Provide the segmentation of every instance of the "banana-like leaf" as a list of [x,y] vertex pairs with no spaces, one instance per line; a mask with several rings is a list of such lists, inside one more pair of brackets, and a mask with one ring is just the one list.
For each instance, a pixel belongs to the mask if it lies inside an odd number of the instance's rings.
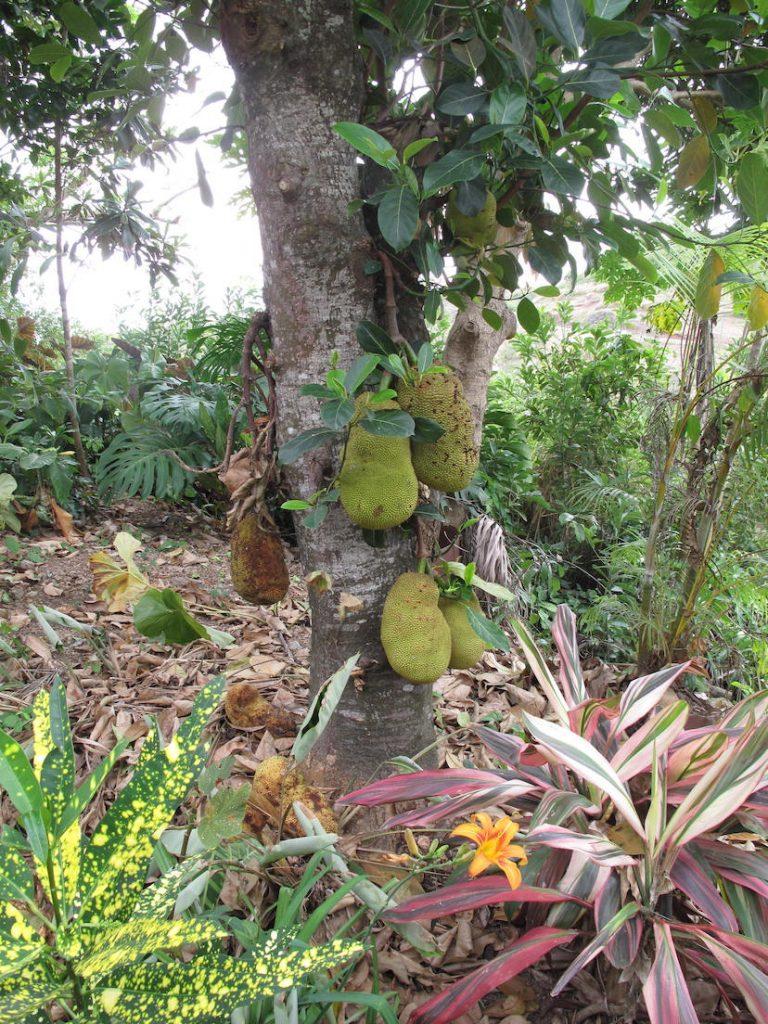
[[104,1011],[121,1024],[175,1024],[186,1019],[190,1021],[220,1019],[245,1002],[291,988],[310,972],[331,970],[360,954],[363,948],[360,943],[335,938],[326,945],[286,951],[272,943],[249,957],[199,956],[187,964],[178,962],[134,966],[113,975],[95,990]]
[[225,680],[220,676],[210,681],[200,692],[192,710],[174,738],[162,749],[156,731],[146,740],[131,780],[122,791],[95,831],[83,857],[80,882],[81,902],[80,921],[127,920],[141,890],[158,835],[169,823],[193,782],[203,768],[208,753],[201,744],[201,734],[212,712],[220,700]]
[[595,786],[612,799],[617,809],[631,826],[642,838],[646,834],[634,806],[629,791],[604,756],[588,741],[564,727],[524,713],[523,718],[524,725],[540,746],[544,748],[555,761],[566,764],[576,775]]
[[674,940],[668,922],[661,921],[654,924],[656,951],[654,962],[643,987],[643,993],[651,1024],[670,1024],[673,1020],[677,1024],[699,1024],[699,1019],[695,1011],[685,978],[676,952]]

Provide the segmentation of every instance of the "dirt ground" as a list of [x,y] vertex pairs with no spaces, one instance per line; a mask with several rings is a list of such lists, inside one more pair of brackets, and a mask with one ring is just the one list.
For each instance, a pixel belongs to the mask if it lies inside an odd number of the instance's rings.
[[[254,684],[272,704],[301,718],[307,704],[309,622],[306,587],[294,562],[289,595],[274,610],[246,605],[230,588],[227,538],[219,523],[192,511],[175,509],[157,501],[125,501],[102,511],[98,518],[75,524],[78,533],[68,541],[50,529],[23,536],[17,551],[0,544],[0,721],[23,739],[30,734],[25,721],[35,692],[58,675],[66,682],[79,770],[90,769],[110,750],[119,734],[135,740],[82,820],[87,832],[128,779],[148,730],[148,719],[155,716],[165,737],[170,737],[206,679],[223,672],[229,681]],[[479,720],[505,728],[523,710],[542,713],[544,698],[526,687],[527,669],[517,653],[497,657],[489,653],[476,671],[447,673],[436,685],[436,712],[442,766],[488,765],[487,756],[467,728]],[[437,989],[493,956],[517,934],[497,908],[456,915],[432,927],[442,953],[429,963],[385,925],[375,931],[383,987],[398,991],[401,1021]],[[235,644],[224,651],[203,640],[180,648],[151,642],[136,632],[130,611],[111,611],[93,592],[89,558],[96,551],[110,551],[116,533],[127,529],[143,543],[135,561],[156,588],[171,587],[181,594],[189,611],[201,621],[234,635]],[[527,1024],[546,1018],[549,1024],[566,1023],[583,1003],[575,992],[573,1001],[553,1009],[546,994],[552,978],[534,970],[486,1000],[461,1021]],[[232,758],[231,786],[249,783],[255,768],[266,756],[288,752],[294,739],[261,731],[233,730],[219,711],[211,724],[215,763]],[[363,847],[352,837],[345,840],[344,850],[378,882],[391,876],[399,857],[369,839]],[[55,608],[96,631],[89,636],[58,625],[59,645],[45,632],[30,610],[32,606]],[[349,987],[364,991],[373,987],[368,958],[360,962]],[[199,793],[182,810],[187,820],[203,811]],[[0,806],[0,820],[13,819],[8,803]]]

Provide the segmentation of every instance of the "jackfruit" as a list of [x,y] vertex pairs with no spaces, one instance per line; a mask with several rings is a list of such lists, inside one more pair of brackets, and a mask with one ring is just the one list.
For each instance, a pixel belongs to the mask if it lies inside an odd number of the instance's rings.
[[476,665],[485,651],[489,649],[479,635],[474,631],[467,617],[467,605],[480,614],[481,610],[478,598],[474,595],[460,600],[448,597],[440,597],[439,607],[448,624],[451,635],[451,653],[449,667],[455,669],[467,669]]
[[478,466],[479,453],[474,441],[474,428],[471,410],[464,397],[462,385],[455,373],[451,371],[443,373],[437,372],[425,374],[415,381],[400,381],[397,390],[400,406],[414,417],[425,417],[436,421],[446,432],[435,442],[414,442],[412,446],[412,462],[417,478],[428,486],[447,493],[457,492],[468,486]]
[[263,529],[256,514],[250,514],[235,524],[231,539],[231,576],[234,589],[243,599],[255,604],[271,605],[280,601],[287,593],[290,581],[281,541],[276,532]]
[[395,581],[385,600],[381,622],[381,641],[389,664],[397,674],[414,683],[431,684],[447,670],[451,654],[451,634],[448,624],[438,606],[439,592],[434,580],[423,574],[410,572],[402,575]]
[[229,724],[235,728],[247,730],[266,729],[274,736],[281,738],[296,735],[298,723],[295,716],[280,708],[276,708],[262,695],[256,687],[248,683],[234,683],[227,688],[224,700],[225,715]]
[[[381,437],[368,432],[362,426],[355,424],[350,429],[342,468],[338,480],[341,503],[352,522],[366,529],[383,530],[402,524],[412,515],[418,502],[418,483],[411,460],[410,444],[408,437]],[[364,412],[371,401],[366,393],[356,400],[358,413]],[[397,402],[390,400],[376,404],[376,410],[400,409]]]
[[461,212],[457,204],[456,191],[450,193],[447,214],[448,223],[454,236],[474,248],[482,248],[495,240],[497,228],[496,216],[497,204],[494,194],[488,191],[486,200],[481,210],[475,216],[469,216]]
[[747,317],[750,330],[757,331],[765,327],[768,323],[768,292],[756,284],[752,290],[749,304],[747,312]]
[[266,759],[259,765],[254,774],[245,814],[244,827],[247,832],[258,835],[269,822],[289,835],[303,835],[302,830],[292,806],[293,800],[298,800],[310,810],[328,832],[335,832],[337,828],[337,819],[326,796],[318,789],[307,784],[305,778],[296,768],[292,768],[287,758],[278,755]]
[[701,271],[697,285],[695,300],[695,309],[700,318],[707,319],[714,317],[719,311],[721,299],[722,285],[715,283],[718,277],[725,272],[725,265],[720,255],[713,248],[708,254]]

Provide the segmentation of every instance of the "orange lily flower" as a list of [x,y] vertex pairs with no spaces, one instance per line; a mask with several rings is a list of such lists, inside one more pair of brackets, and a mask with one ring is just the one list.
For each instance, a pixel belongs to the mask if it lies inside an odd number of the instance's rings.
[[524,848],[511,842],[519,830],[519,825],[507,817],[501,817],[494,823],[486,812],[471,815],[471,821],[460,824],[451,834],[468,840],[476,845],[477,849],[468,870],[469,878],[473,878],[495,865],[503,871],[512,889],[518,888],[523,883],[518,864],[525,865],[527,861]]

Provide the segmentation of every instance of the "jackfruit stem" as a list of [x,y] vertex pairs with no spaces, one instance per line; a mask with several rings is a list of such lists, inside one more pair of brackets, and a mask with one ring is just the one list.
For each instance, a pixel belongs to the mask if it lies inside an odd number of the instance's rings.
[[417,572],[426,574],[431,576],[429,569],[429,560],[426,558],[420,558],[418,562],[417,568]]

